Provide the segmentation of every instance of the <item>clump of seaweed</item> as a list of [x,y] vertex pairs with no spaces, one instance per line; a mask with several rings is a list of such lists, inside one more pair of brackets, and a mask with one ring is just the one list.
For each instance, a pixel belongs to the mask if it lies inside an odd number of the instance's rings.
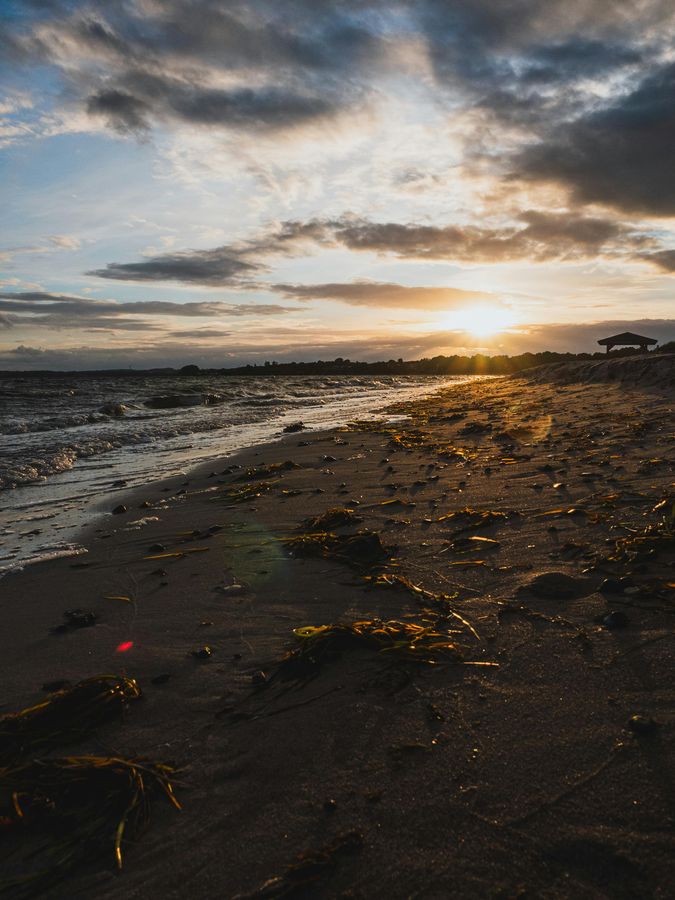
[[631,529],[630,534],[616,540],[614,552],[608,559],[612,561],[624,561],[630,559],[636,559],[675,551],[675,502],[672,497],[667,497],[654,506],[654,511],[661,513],[660,521],[652,523],[645,528]]
[[3,876],[0,880],[0,894],[20,900],[51,888],[80,864],[108,853],[121,869],[123,843],[136,835],[148,819],[151,797],[162,792],[177,809],[181,808],[173,793],[171,781],[174,771],[170,766],[141,759],[125,759],[114,757],[83,756],[36,760],[0,770],[0,795],[4,807]]
[[382,564],[387,560],[391,559],[393,548],[384,546],[378,533],[366,529],[350,535],[337,535],[331,532],[319,532],[303,534],[283,540],[290,554],[297,557],[319,557],[343,562],[359,570],[366,570]]
[[352,649],[362,648],[380,653],[385,653],[401,662],[413,662],[434,665],[445,657],[459,661],[462,657],[461,651],[453,637],[461,633],[458,629],[440,630],[433,625],[374,618],[354,622],[302,627],[293,630],[299,644],[287,653],[280,662],[276,674],[283,680],[301,680],[316,674],[323,664]]
[[243,503],[258,498],[263,494],[268,493],[275,484],[267,481],[261,481],[238,488],[232,488],[226,491],[225,494],[228,500],[234,503]]
[[457,536],[465,532],[494,526],[506,522],[509,516],[505,513],[496,511],[486,510],[479,510],[468,507],[441,516],[436,521],[454,526],[453,535]]
[[468,461],[476,457],[477,453],[433,438],[429,433],[412,430],[401,433],[392,433],[390,439],[390,446],[395,449],[414,450],[423,450],[427,452],[446,459]]
[[333,507],[326,510],[325,512],[314,517],[307,518],[300,527],[307,532],[326,532],[332,529],[362,523],[363,517],[359,516],[351,508]]
[[478,634],[470,623],[452,608],[453,601],[458,597],[457,593],[450,594],[431,591],[413,583],[406,575],[385,573],[375,576],[365,576],[370,586],[378,588],[400,588],[405,590],[415,597],[424,609],[430,609],[444,617],[456,620],[462,627],[470,632],[475,638],[479,639]]
[[84,738],[95,728],[120,714],[127,704],[141,696],[140,687],[134,679],[110,675],[101,675],[81,681],[55,693],[45,700],[31,707],[0,717],[0,765],[11,765],[23,757],[50,750],[57,746]]
[[283,462],[246,468],[242,473],[237,476],[236,481],[248,481],[278,476],[293,469],[303,468],[289,459]]

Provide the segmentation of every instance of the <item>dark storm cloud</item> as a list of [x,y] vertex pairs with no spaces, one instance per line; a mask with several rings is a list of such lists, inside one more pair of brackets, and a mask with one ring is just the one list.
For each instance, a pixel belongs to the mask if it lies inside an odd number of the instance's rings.
[[644,80],[637,88],[606,108],[581,117],[558,130],[549,138],[524,150],[519,156],[514,177],[559,182],[570,188],[577,202],[595,202],[632,212],[670,216],[675,210],[675,63],[662,67]]
[[165,120],[173,118],[199,125],[234,126],[244,128],[281,128],[295,126],[336,112],[340,104],[328,97],[281,88],[219,90],[182,83],[169,77],[161,78],[134,73],[123,80],[124,89],[101,90],[87,99],[87,112],[103,116],[109,125],[121,133],[141,133],[149,129],[153,120]]
[[[563,5],[544,0],[404,0],[396,4],[371,0],[360,3],[330,0],[315,4],[298,0],[221,3],[210,0],[164,0],[158,5],[93,3],[69,3],[42,11],[42,22],[29,13],[6,32],[16,59],[54,63],[59,68],[68,94],[121,133],[142,133],[154,124],[170,121],[234,128],[286,128],[338,114],[380,94],[380,76],[403,71],[397,50],[414,40],[423,43],[435,76],[438,100],[456,105],[458,97],[507,119],[518,112],[520,100],[527,99],[531,119],[569,108],[570,94],[564,90],[554,97],[531,90],[534,85],[565,85],[578,79],[635,66],[645,57],[644,44],[662,44],[674,11],[663,0],[627,0],[620,11],[608,0],[569,0]],[[244,86],[222,87],[232,76],[245,78]]]
[[637,65],[643,60],[642,54],[637,48],[622,44],[606,43],[602,41],[577,37],[562,42],[532,47],[528,51],[523,77],[524,81],[548,83],[598,75],[619,67]]
[[103,116],[111,127],[121,133],[139,133],[148,129],[150,108],[147,103],[128,93],[118,90],[102,90],[87,99],[87,110],[90,114]]
[[302,301],[323,300],[333,300],[353,306],[400,308],[434,310],[455,308],[471,302],[484,301],[494,299],[494,294],[453,288],[407,286],[395,283],[359,281],[359,282],[303,285],[291,284],[276,284],[273,289],[287,297]]

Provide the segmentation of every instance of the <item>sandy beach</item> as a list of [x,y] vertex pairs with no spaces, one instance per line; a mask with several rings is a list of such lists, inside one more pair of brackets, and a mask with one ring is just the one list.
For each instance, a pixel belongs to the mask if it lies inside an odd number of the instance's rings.
[[[284,897],[581,898],[671,896],[675,872],[675,709],[673,621],[675,599],[673,355],[568,364],[449,388],[425,400],[390,407],[379,420],[328,432],[290,433],[278,444],[261,446],[118,498],[124,508],[81,537],[88,554],[33,566],[0,580],[2,685],[0,714],[44,700],[43,684],[118,673],[137,679],[144,695],[123,717],[67,751],[149,757],[181,768],[175,789],[183,810],[157,800],[148,829],[126,849],[122,873],[103,857],[49,890],[49,897],[142,898]],[[436,629],[453,648],[431,652],[432,663],[361,644],[345,645],[300,671],[279,664],[300,642],[293,629],[375,619]],[[96,613],[93,625],[50,633],[73,608]],[[306,521],[334,509],[352,511],[322,525]],[[361,533],[361,545],[339,539]]]

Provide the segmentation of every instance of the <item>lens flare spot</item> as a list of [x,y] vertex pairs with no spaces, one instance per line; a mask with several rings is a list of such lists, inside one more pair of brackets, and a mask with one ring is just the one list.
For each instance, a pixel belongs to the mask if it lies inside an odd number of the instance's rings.
[[134,645],[134,641],[127,641],[120,643],[117,647],[115,652],[120,653],[127,652],[132,649]]

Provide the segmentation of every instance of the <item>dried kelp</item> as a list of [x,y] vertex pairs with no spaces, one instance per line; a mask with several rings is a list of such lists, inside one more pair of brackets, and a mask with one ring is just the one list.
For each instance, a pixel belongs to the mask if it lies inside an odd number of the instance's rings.
[[10,768],[0,769],[0,798],[4,807],[2,865],[3,875],[0,879],[0,895],[18,900],[51,889],[79,864],[107,855],[121,868],[123,843],[135,836],[148,819],[151,797],[163,793],[176,808],[181,808],[173,793],[171,779],[175,771],[167,765],[142,759],[125,759],[114,757],[81,756],[30,761]]
[[461,660],[462,653],[454,638],[462,631],[449,628],[441,630],[433,625],[374,618],[374,619],[297,628],[294,632],[299,644],[285,655],[268,684],[277,676],[282,680],[303,680],[312,676],[327,662],[347,651],[359,648],[386,654],[400,662],[434,664],[443,659]]
[[675,524],[665,517],[661,522],[648,525],[645,529],[634,530],[628,535],[616,541],[614,553],[607,558],[611,561],[624,561],[630,559],[640,559],[648,556],[652,557],[663,553],[675,551]]
[[350,535],[339,535],[329,532],[308,533],[283,540],[290,554],[297,557],[319,557],[343,562],[359,570],[366,570],[383,563],[391,558],[393,549],[382,544],[379,534],[366,529]]
[[236,896],[233,900],[279,900],[292,897],[311,896],[310,892],[316,889],[332,875],[339,859],[343,855],[359,851],[363,844],[363,837],[358,831],[352,831],[340,836],[329,845],[320,849],[307,851],[299,855],[295,861],[288,866],[282,875],[272,877],[259,888],[251,893]]
[[31,707],[0,717],[0,765],[11,765],[26,756],[50,750],[56,747],[85,737],[93,730],[118,715],[129,702],[142,696],[140,688],[134,679],[110,675],[103,675],[81,681],[74,685],[54,693],[47,699]]
[[300,528],[307,532],[326,532],[332,529],[362,523],[363,517],[359,516],[351,508],[333,507],[328,509],[323,513],[316,516],[305,519]]
[[240,503],[249,501],[255,499],[268,492],[274,487],[274,483],[266,481],[261,481],[238,488],[231,488],[225,491],[225,495],[228,500],[234,503]]
[[249,481],[257,479],[264,479],[277,476],[294,469],[303,468],[289,459],[283,462],[246,468],[242,473],[238,475],[235,481]]
[[465,629],[471,633],[475,638],[479,637],[472,625],[451,607],[457,597],[457,593],[450,594],[431,591],[413,583],[410,579],[403,575],[386,573],[381,575],[366,577],[368,584],[373,587],[384,588],[400,588],[412,594],[425,609],[430,609],[441,616],[454,619]]
[[479,510],[466,507],[441,516],[436,520],[441,523],[453,526],[453,536],[457,536],[465,532],[494,526],[505,523],[509,519],[509,514],[502,512],[487,510]]
[[414,450],[422,450],[429,454],[433,454],[444,459],[468,461],[476,457],[478,453],[433,438],[429,433],[413,430],[391,433],[390,446],[395,449]]

